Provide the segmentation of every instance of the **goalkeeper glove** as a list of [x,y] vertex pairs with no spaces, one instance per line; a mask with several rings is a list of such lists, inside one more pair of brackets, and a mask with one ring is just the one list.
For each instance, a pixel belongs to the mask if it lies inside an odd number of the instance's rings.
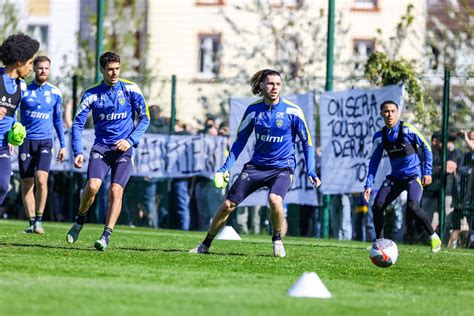
[[21,123],[17,122],[15,122],[12,128],[9,130],[8,135],[8,142],[12,145],[16,146],[20,146],[23,142],[23,141],[26,136],[26,129]]
[[227,185],[229,181],[229,174],[226,170],[226,172],[217,172],[214,177],[214,183],[215,187],[221,189],[227,186]]

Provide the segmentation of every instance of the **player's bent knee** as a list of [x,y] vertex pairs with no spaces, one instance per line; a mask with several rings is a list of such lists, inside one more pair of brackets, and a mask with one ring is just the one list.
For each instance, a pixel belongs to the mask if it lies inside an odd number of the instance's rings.
[[237,206],[238,205],[234,202],[229,200],[225,200],[223,204],[224,208],[222,209],[227,212],[231,212],[235,210]]
[[113,196],[122,196],[123,194],[124,189],[123,188],[120,184],[114,183],[113,183],[110,188],[110,191]]
[[270,194],[268,198],[269,204],[272,209],[276,208],[277,207],[282,205],[283,204],[283,200],[281,196],[274,194]]

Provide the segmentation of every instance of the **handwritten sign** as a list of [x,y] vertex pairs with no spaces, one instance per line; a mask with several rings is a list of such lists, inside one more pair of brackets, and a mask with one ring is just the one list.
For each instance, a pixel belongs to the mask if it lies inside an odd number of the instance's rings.
[[[383,101],[392,100],[399,104],[402,113],[403,99],[402,95],[403,87],[399,85],[392,85],[379,89],[372,90],[362,89],[353,89],[340,92],[327,92],[322,94],[320,98],[320,122],[322,157],[321,171],[322,181],[321,191],[326,194],[337,194],[362,192],[368,172],[368,165],[372,151],[372,136],[384,126],[384,122],[380,114],[380,105]],[[378,187],[381,182],[390,171],[390,165],[387,158],[383,158],[378,171],[374,188]]]
[[[158,178],[173,178],[199,176],[206,177],[212,179],[215,171],[225,162],[226,138],[220,136],[196,135],[177,135],[145,134],[138,147],[134,149],[134,170],[133,175],[140,176],[146,176]],[[69,152],[64,162],[58,162],[53,158],[50,170],[57,171],[63,171],[86,172],[89,159],[89,153],[94,141],[94,130],[86,129],[82,135],[84,158],[84,165],[82,169],[77,169],[73,167],[73,159],[72,152]],[[12,159],[13,169],[18,171],[17,154]],[[66,129],[65,133],[66,143],[70,145],[70,131]],[[55,139],[55,150],[59,149],[59,143]]]
[[[292,185],[288,193],[285,198],[285,203],[291,204],[310,205],[317,205],[317,198],[315,186],[311,185],[307,177],[307,173],[302,144],[297,136],[295,145],[296,169],[293,178]],[[306,94],[290,95],[283,97],[300,106],[305,114],[306,122],[314,143],[315,132],[314,111],[314,94],[310,93]],[[255,102],[258,98],[230,98],[230,121],[231,139],[234,139],[239,125],[245,111],[249,104]],[[253,132],[244,149],[231,170],[231,185],[238,176],[243,168],[244,164],[251,160],[252,155],[255,142],[255,136]],[[263,188],[248,196],[240,205],[243,206],[267,205],[268,189]]]

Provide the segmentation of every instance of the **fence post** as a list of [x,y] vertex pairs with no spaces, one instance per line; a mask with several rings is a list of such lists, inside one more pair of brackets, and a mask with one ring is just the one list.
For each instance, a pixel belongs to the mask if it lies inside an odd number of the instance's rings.
[[[69,175],[70,181],[69,180],[68,213],[69,211],[68,218],[70,220],[72,220],[74,215],[74,197],[75,177],[73,171],[69,171]],[[74,122],[74,116],[77,111],[78,95],[77,97],[78,91],[78,76],[73,74],[72,79],[72,109],[71,118]],[[70,138],[71,142],[70,146],[71,150],[69,151],[71,159],[71,164],[74,159],[72,151],[72,134]],[[68,131],[72,132],[72,128]]]
[[[334,52],[334,22],[335,0],[328,0],[328,24],[327,47],[327,60],[326,83],[326,91],[332,91],[333,87],[333,68],[334,60],[333,56]],[[326,194],[327,195],[323,195],[323,212],[321,221],[322,223],[322,238],[328,238],[329,234],[329,210],[330,196]]]
[[438,201],[439,211],[440,231],[439,229],[441,239],[444,240],[445,224],[445,210],[446,188],[446,181],[447,176],[446,172],[447,152],[448,130],[449,109],[450,105],[449,101],[450,95],[450,69],[446,68],[444,71],[444,79],[443,100],[442,123],[442,159],[441,180],[440,197]]
[[175,132],[176,111],[176,75],[172,75],[172,83],[171,102],[171,110],[170,129],[170,134],[174,134]]
[[95,82],[99,82],[100,74],[100,60],[99,62],[100,57],[103,52],[103,31],[104,9],[104,0],[97,0],[97,20],[96,25],[97,29],[96,40],[96,61],[95,78]]

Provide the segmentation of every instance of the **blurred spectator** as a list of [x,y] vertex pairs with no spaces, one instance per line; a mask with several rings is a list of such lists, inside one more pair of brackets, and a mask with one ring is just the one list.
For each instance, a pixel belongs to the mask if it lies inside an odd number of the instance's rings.
[[169,119],[161,116],[161,108],[157,105],[151,105],[150,107],[149,105],[150,120],[150,124],[146,132],[148,133],[163,134],[168,134],[169,132]]
[[[190,178],[173,178],[171,182],[170,216],[171,228],[175,228],[183,230],[189,230],[191,217],[190,210]],[[175,135],[189,135],[185,128],[185,124],[179,120],[175,120]]]
[[456,189],[453,201],[454,210],[451,217],[452,230],[451,231],[448,243],[448,248],[456,248],[458,245],[458,241],[461,229],[469,231],[468,219],[472,213],[472,204],[470,203],[472,200],[472,175],[474,144],[474,131],[468,132],[461,131],[458,135],[460,137],[464,140],[467,146],[467,151],[463,156],[462,160],[455,171],[456,177],[456,183],[455,187]]
[[333,237],[339,240],[351,240],[352,236],[351,203],[349,194],[339,194],[337,195],[331,195],[330,210],[330,214],[332,233]]
[[[223,190],[219,189],[214,186],[213,180],[205,177],[196,177],[194,189],[194,197],[196,204],[196,208],[198,220],[197,230],[209,230],[210,222],[215,211],[224,199]],[[202,134],[212,136],[218,136],[218,129],[216,123],[212,118],[207,118],[205,128],[199,132]]]

